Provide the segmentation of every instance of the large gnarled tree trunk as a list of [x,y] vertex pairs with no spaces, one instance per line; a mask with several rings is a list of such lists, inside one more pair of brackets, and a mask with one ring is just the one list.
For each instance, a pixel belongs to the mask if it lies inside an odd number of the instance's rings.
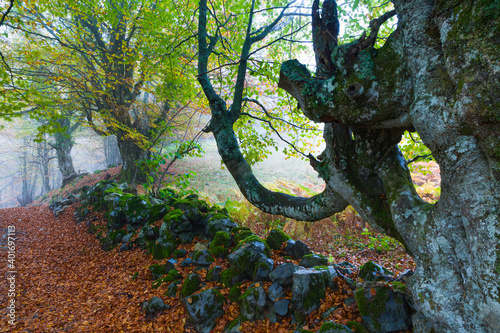
[[[282,214],[296,219],[313,221],[332,214],[351,204],[371,226],[401,241],[414,258],[417,266],[415,273],[409,280],[409,289],[419,314],[414,317],[416,330],[443,332],[500,332],[500,223],[499,219],[500,175],[499,139],[500,63],[499,59],[500,7],[499,2],[393,0],[395,9],[372,22],[371,33],[348,45],[337,45],[338,26],[335,1],[326,0],[321,11],[318,0],[313,3],[313,35],[318,69],[314,78],[296,59],[282,64],[280,86],[296,98],[304,115],[313,121],[325,123],[324,137],[327,147],[319,157],[310,157],[312,165],[326,182],[326,190],[313,198],[295,198],[267,190],[257,181],[241,153],[232,126],[241,114],[242,89],[237,88],[244,83],[248,56],[252,45],[267,31],[271,31],[272,24],[258,34],[248,35],[242,50],[232,106],[227,110],[225,101],[214,90],[207,75],[208,58],[218,38],[207,35],[206,0],[200,2],[199,43],[199,80],[209,101],[213,117],[209,128],[216,138],[220,155],[246,198],[267,213]],[[424,202],[415,191],[404,159],[397,146],[405,130],[416,131],[431,150],[441,169],[441,198],[435,205]],[[380,50],[374,47],[380,25],[397,13],[398,26]]]

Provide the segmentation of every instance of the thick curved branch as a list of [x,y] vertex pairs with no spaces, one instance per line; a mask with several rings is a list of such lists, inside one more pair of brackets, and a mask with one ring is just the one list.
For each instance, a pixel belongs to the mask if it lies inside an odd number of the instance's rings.
[[271,214],[281,215],[298,220],[307,221],[315,221],[329,217],[336,213],[344,210],[348,204],[340,196],[327,186],[325,190],[319,194],[309,198],[291,196],[287,194],[271,191],[267,189],[257,180],[252,171],[250,166],[244,158],[241,152],[234,132],[231,126],[221,127],[213,133],[217,143],[219,153],[225,165],[237,184],[242,193],[249,202],[265,212]]
[[[255,177],[250,166],[244,158],[241,152],[232,126],[234,122],[240,115],[243,99],[242,93],[247,67],[247,60],[252,45],[252,41],[250,36],[251,26],[248,26],[247,36],[241,53],[231,114],[227,111],[225,102],[215,91],[207,74],[208,62],[210,51],[207,42],[208,38],[207,31],[207,0],[200,0],[199,30],[198,37],[200,58],[198,64],[198,79],[209,102],[213,117],[206,131],[213,132],[221,158],[243,194],[251,203],[266,213],[277,214],[303,221],[314,221],[331,216],[335,213],[341,211],[347,207],[347,202],[327,185],[325,191],[310,198],[296,197],[266,189]],[[260,35],[269,32],[265,29]]]

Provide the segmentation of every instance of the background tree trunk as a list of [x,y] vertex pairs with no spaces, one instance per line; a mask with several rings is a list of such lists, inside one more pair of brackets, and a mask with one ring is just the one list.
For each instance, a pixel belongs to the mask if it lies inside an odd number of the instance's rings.
[[66,186],[70,182],[78,176],[74,168],[73,161],[71,155],[71,151],[74,145],[73,138],[73,134],[76,129],[80,126],[80,122],[76,122],[76,123],[72,125],[70,116],[68,116],[58,120],[59,124],[64,131],[54,133],[54,137],[55,143],[50,145],[55,149],[58,163],[58,167],[62,175],[63,180],[62,183],[62,187]]
[[116,166],[122,163],[120,152],[118,145],[117,139],[115,135],[108,135],[110,136],[105,136],[103,140],[103,144],[105,159],[105,163],[108,168],[111,164]]
[[117,136],[118,145],[122,162],[122,165],[120,181],[123,182],[132,183],[135,176],[135,180],[141,182],[145,181],[146,177],[146,173],[142,171],[138,168],[137,164],[141,159],[146,157],[144,149],[137,145],[133,139],[128,138],[124,136]]

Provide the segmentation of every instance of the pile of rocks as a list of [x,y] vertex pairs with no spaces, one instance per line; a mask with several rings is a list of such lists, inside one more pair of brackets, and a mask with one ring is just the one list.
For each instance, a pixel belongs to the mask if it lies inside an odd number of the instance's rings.
[[[380,333],[409,329],[411,308],[406,296],[404,277],[394,278],[391,272],[370,261],[358,269],[357,279],[353,275],[358,268],[348,262],[331,264],[326,257],[311,252],[306,244],[298,240],[293,240],[279,229],[272,230],[266,239],[261,239],[248,228],[237,226],[225,210],[217,206],[211,206],[194,195],[180,197],[174,190],[163,189],[157,199],[129,193],[125,185],[119,185],[112,181],[103,181],[83,191],[81,197],[84,203],[77,212],[81,220],[86,213],[86,203],[96,209],[105,210],[108,221],[106,235],[97,233],[104,248],[108,250],[117,246],[123,251],[136,247],[144,248],[157,259],[168,259],[164,265],[155,265],[150,267],[154,280],[153,287],[168,283],[168,296],[180,297],[192,324],[198,332],[210,332],[214,327],[217,318],[223,315],[224,296],[215,288],[202,291],[204,284],[199,271],[206,270],[206,280],[230,288],[229,298],[240,305],[240,316],[226,327],[226,332],[239,332],[240,322],[268,318],[272,323],[291,315],[298,324],[312,312],[318,309],[327,292],[339,290],[338,280],[342,279],[352,288],[355,297],[346,300],[347,305],[357,304],[364,321],[363,326],[357,323],[351,323],[348,327],[326,321],[318,332],[353,332],[351,328],[356,327],[356,333],[363,330]],[[166,309],[161,300],[153,299],[143,304],[143,308],[147,315],[152,316]],[[196,271],[183,278],[175,267],[196,266]],[[181,244],[192,243],[196,236],[200,240],[192,252],[176,248]],[[299,262],[278,264],[273,261],[273,253]],[[229,268],[212,265],[216,258],[228,260]],[[244,291],[238,288],[242,281],[253,281]],[[263,282],[272,283],[267,289],[263,287]],[[291,300],[284,296],[291,291]],[[163,221],[158,228],[154,222]]]

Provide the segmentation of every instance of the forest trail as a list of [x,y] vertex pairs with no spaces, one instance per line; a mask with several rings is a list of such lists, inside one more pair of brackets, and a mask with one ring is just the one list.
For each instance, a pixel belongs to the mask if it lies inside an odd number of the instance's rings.
[[[169,283],[163,283],[156,289],[152,288],[153,277],[149,267],[156,264],[164,264],[166,260],[156,260],[143,249],[136,248],[122,252],[117,247],[108,252],[104,251],[95,235],[89,233],[87,222],[75,223],[75,206],[68,206],[57,218],[46,205],[32,207],[0,209],[0,254],[2,258],[0,292],[0,300],[2,307],[0,314],[0,332],[175,332],[195,333],[193,326],[188,320],[178,294],[175,298],[165,296]],[[339,306],[352,294],[345,283],[338,291],[328,294],[317,311],[312,312],[303,328],[317,330],[324,320],[320,315],[334,305],[338,309],[331,313],[329,318],[343,324],[350,320],[362,321],[356,306]],[[296,327],[288,316],[280,322],[272,323],[268,320],[241,322],[240,331],[249,333],[264,332],[285,333],[295,331]],[[406,269],[411,264],[406,257],[388,259],[371,251],[356,251],[347,259],[359,265],[370,259],[383,263],[400,264],[399,269]],[[237,302],[227,300],[224,304],[225,314],[217,320],[214,332],[222,332],[228,323],[236,319],[240,311]],[[142,309],[142,303],[149,300],[154,296],[160,297],[169,308],[154,318],[146,318]],[[12,298],[9,294],[10,283],[7,279],[10,270],[15,270],[15,285],[16,325],[10,325],[6,306]],[[15,260],[13,269],[7,267],[8,253],[5,234],[15,226]],[[105,228],[106,222],[102,213],[93,213],[89,220],[98,228]],[[217,287],[226,298],[231,290],[214,282],[205,281],[202,290]],[[196,270],[195,266],[182,267],[176,263],[176,268],[184,279]],[[187,251],[186,256],[194,250],[197,240],[191,243],[178,245]],[[218,258],[212,265],[220,265],[225,270],[229,263]],[[251,285],[252,281],[244,281],[239,288],[244,291]],[[272,257],[276,264],[282,263],[279,254]],[[199,271],[201,279],[206,280],[206,270]],[[286,298],[291,299],[292,294],[290,289]],[[264,282],[266,289],[272,282]]]
[[[104,252],[96,238],[88,233],[85,223],[76,224],[74,220],[74,208],[70,207],[56,218],[46,205],[37,207],[0,209],[0,226],[3,235],[7,226],[15,226],[16,248],[15,268],[17,272],[15,285],[16,291],[16,325],[9,325],[6,310],[8,290],[6,281],[7,255],[4,237],[1,252],[2,260],[0,299],[3,308],[0,318],[0,332],[179,332],[183,332],[185,317],[182,306],[171,304],[172,308],[167,315],[160,316],[154,321],[146,321],[141,310],[141,302],[155,295],[151,290],[151,280],[147,278],[148,266],[155,263],[151,257],[139,249],[123,252],[114,251]],[[139,278],[133,281],[130,276],[135,272],[140,272]]]

